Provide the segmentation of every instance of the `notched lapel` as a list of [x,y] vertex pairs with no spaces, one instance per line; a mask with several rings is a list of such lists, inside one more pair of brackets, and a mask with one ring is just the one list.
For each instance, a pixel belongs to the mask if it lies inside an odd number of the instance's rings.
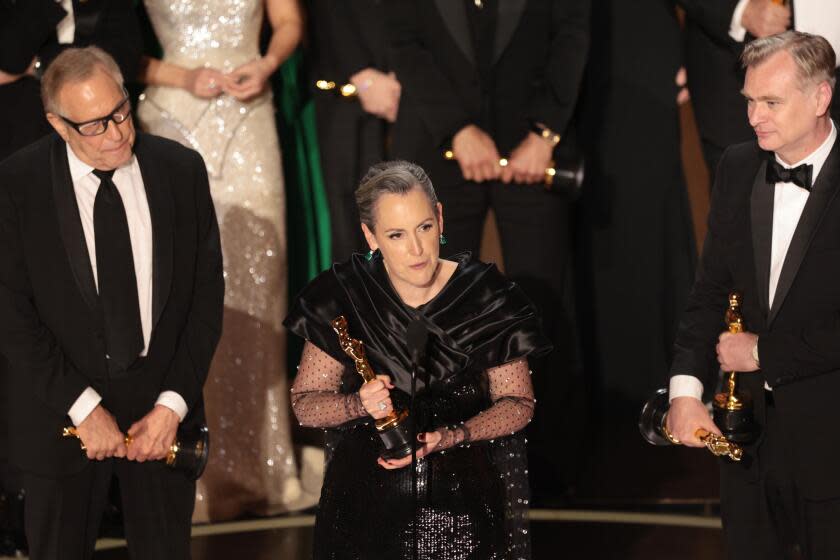
[[446,26],[449,32],[463,53],[471,64],[475,65],[475,56],[473,43],[468,23],[464,3],[460,0],[435,0],[438,11]]
[[81,219],[67,159],[66,144],[56,135],[50,150],[50,162],[53,194],[56,206],[58,225],[74,279],[85,302],[92,310],[98,306],[98,296],[89,254],[82,226]]
[[812,189],[794,233],[781,271],[773,304],[768,319],[768,327],[772,324],[792,285],[801,265],[802,261],[825,214],[837,194],[840,181],[840,141],[836,141]]
[[154,160],[153,156],[143,149],[142,137],[138,134],[135,150],[140,168],[147,197],[152,224],[153,236],[153,312],[152,330],[157,325],[170,292],[173,267],[174,249],[174,211],[169,178]]
[[767,163],[766,158],[759,167],[754,179],[750,202],[752,244],[754,255],[757,294],[763,315],[762,320],[767,321],[769,310],[769,280],[771,256],[774,194],[774,188],[766,182],[766,169]]
[[495,63],[499,59],[509,43],[518,25],[525,7],[527,0],[505,0],[498,3],[498,10],[497,27],[494,42],[493,62]]

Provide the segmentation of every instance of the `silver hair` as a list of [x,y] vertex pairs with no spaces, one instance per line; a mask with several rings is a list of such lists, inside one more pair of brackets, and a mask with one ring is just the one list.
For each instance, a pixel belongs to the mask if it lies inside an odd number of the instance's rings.
[[60,114],[59,94],[65,84],[83,81],[91,77],[97,69],[103,70],[116,81],[120,88],[124,88],[124,78],[115,60],[101,48],[93,46],[82,48],[71,48],[64,51],[50,63],[41,80],[41,96],[45,111],[54,114]]
[[836,80],[835,76],[836,56],[834,51],[829,42],[823,37],[807,33],[790,30],[780,34],[753,40],[745,47],[741,60],[744,68],[753,67],[760,64],[775,53],[784,50],[790,54],[796,65],[801,87],[817,84],[826,81],[833,90]]
[[375,226],[374,219],[375,206],[380,197],[385,194],[396,194],[403,195],[416,188],[420,189],[427,197],[433,208],[437,205],[438,200],[431,181],[425,171],[419,165],[405,161],[398,160],[381,162],[372,166],[361,180],[360,185],[355,192],[355,198],[361,222],[373,231]]

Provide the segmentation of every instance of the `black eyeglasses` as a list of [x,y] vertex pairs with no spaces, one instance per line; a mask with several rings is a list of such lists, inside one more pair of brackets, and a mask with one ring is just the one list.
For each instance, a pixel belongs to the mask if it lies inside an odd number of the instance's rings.
[[107,116],[80,123],[74,122],[63,116],[58,116],[75,130],[82,136],[93,136],[100,135],[106,132],[110,121],[120,124],[127,120],[131,114],[131,108],[128,92],[124,89],[125,97],[111,113]]

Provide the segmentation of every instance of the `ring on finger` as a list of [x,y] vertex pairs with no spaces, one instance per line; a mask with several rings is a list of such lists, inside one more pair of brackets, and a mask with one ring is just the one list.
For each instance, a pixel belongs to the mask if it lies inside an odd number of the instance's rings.
[[384,401],[380,401],[377,406],[378,406],[379,410],[384,411],[387,409],[387,406]]

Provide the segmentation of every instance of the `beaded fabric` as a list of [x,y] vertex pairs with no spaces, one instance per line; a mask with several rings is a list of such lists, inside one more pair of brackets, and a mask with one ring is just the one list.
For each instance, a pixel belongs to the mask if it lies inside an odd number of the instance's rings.
[[[285,325],[307,340],[291,398],[295,414],[302,425],[327,429],[328,463],[316,522],[314,559],[410,559],[415,538],[420,559],[449,560],[475,558],[493,560],[530,558],[527,518],[528,496],[525,440],[522,431],[533,415],[534,398],[526,356],[542,354],[550,348],[541,334],[533,308],[519,290],[493,269],[462,254],[453,278],[435,299],[414,311],[404,306],[387,283],[380,256],[369,263],[360,255],[320,276],[299,296]],[[393,376],[395,387],[389,393],[396,409],[409,408],[420,432],[437,430],[442,436],[437,449],[417,462],[418,502],[413,501],[411,467],[386,471],[375,462],[383,450],[382,443],[357,394],[363,381],[337,343],[328,321],[340,314],[347,316],[351,336],[362,340],[374,371]],[[425,367],[418,376],[424,381],[411,404],[403,381],[411,364],[405,360],[405,324],[416,315],[426,321],[430,334]]]

